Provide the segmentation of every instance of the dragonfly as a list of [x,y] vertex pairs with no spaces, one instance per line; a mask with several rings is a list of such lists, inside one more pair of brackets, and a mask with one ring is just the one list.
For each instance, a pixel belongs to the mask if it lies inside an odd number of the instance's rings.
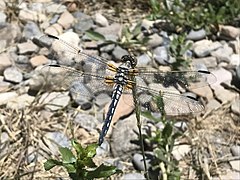
[[[127,55],[122,56],[120,65],[118,66],[107,59],[87,53],[81,48],[65,41],[59,37],[45,34],[38,39],[43,44],[51,50],[53,54],[61,55],[70,61],[71,58],[71,66],[58,63],[46,65],[42,68],[45,74],[47,72],[57,79],[58,84],[50,84],[53,86],[59,86],[63,89],[67,89],[83,96],[94,96],[100,92],[106,92],[111,93],[111,101],[100,134],[98,142],[101,146],[108,131],[120,98],[123,93],[132,94],[133,89],[135,89],[141,105],[149,104],[155,96],[161,96],[164,103],[164,110],[167,115],[177,115],[200,112],[204,110],[204,106],[195,98],[177,92],[180,91],[169,91],[169,87],[190,89],[206,86],[216,81],[215,77],[211,72],[202,69],[191,71],[180,71],[162,72],[158,70],[141,67],[137,67],[137,60],[133,56]],[[160,84],[162,87],[153,88],[154,86]]]

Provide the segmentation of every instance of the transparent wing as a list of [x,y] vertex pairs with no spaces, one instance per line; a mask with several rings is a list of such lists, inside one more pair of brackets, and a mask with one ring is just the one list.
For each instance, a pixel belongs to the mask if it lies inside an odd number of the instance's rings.
[[174,87],[178,89],[180,87],[189,89],[193,89],[203,87],[216,82],[216,77],[210,72],[205,70],[189,71],[174,71],[166,72],[154,71],[143,69],[139,69],[139,73],[138,76],[145,80],[148,84],[151,83],[159,83],[163,85],[165,87]]
[[49,90],[69,90],[74,93],[80,95],[92,97],[96,94],[102,92],[112,92],[112,85],[107,84],[103,81],[106,79],[102,76],[97,74],[93,74],[86,72],[80,71],[66,66],[58,65],[46,65],[40,70],[46,80],[45,88]]
[[44,35],[37,39],[41,45],[46,47],[51,50],[51,54],[53,58],[57,60],[59,64],[67,65],[78,69],[85,72],[89,72],[96,73],[96,74],[104,76],[106,74],[107,64],[107,60],[98,56],[91,55],[86,53],[80,48],[74,46],[61,39],[58,37],[50,35]]

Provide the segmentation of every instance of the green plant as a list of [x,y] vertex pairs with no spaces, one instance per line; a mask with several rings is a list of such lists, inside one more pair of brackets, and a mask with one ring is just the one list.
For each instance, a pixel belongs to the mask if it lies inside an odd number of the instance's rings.
[[74,155],[72,151],[69,149],[65,147],[59,147],[59,150],[61,154],[62,159],[61,161],[53,159],[48,159],[44,164],[44,166],[45,170],[49,170],[53,168],[55,166],[62,166],[66,169],[68,173],[70,178],[74,180],[79,180],[83,179],[90,180],[96,178],[106,178],[114,174],[118,173],[122,173],[122,171],[113,166],[107,166],[103,164],[97,167],[93,161],[93,158],[96,154],[96,148],[99,146],[96,144],[91,144],[84,148],[78,143],[72,139],[71,143],[73,148],[74,148],[76,155]]
[[101,34],[91,30],[86,31],[86,35],[91,39],[97,41],[103,41],[105,45],[106,44],[115,44],[120,46],[124,48],[124,49],[133,50],[138,50],[145,51],[146,49],[144,46],[147,42],[150,39],[147,37],[142,37],[141,34],[141,24],[140,22],[132,29],[134,30],[129,30],[131,29],[127,26],[124,26],[122,29],[121,36],[119,41],[108,40]]
[[173,70],[181,70],[178,68],[182,68],[182,67],[186,69],[190,66],[190,60],[187,56],[186,58],[186,51],[190,49],[192,45],[191,43],[186,43],[186,35],[184,34],[182,35],[175,35],[173,39],[170,43],[169,51],[170,55],[176,59],[176,62],[172,63],[171,65],[173,68]]
[[156,122],[157,122],[161,121],[163,125],[163,129],[162,130],[158,129],[152,133],[144,135],[147,140],[154,146],[153,151],[156,158],[153,165],[153,170],[160,169],[161,171],[161,175],[160,179],[166,180],[169,179],[176,179],[176,180],[180,179],[180,172],[178,168],[178,163],[173,157],[171,153],[172,153],[175,141],[178,137],[182,135],[181,133],[173,131],[174,124],[174,120],[170,119],[166,120],[165,112],[164,108],[164,104],[163,100],[161,96],[155,98],[155,104],[156,102],[158,108],[162,115],[160,119],[156,119],[156,118],[152,116],[150,112],[143,112],[142,114],[148,118]]

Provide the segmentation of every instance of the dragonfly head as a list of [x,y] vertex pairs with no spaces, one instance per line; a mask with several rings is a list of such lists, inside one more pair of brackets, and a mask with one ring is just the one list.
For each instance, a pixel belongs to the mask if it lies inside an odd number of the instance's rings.
[[128,55],[124,55],[123,57],[122,55],[121,61],[125,63],[130,63],[131,68],[135,68],[137,64],[137,59],[132,56]]

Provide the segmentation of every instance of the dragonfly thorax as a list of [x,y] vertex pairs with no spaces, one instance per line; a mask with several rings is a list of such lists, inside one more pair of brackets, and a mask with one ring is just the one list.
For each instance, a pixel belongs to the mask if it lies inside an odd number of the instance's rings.
[[122,55],[121,61],[125,63],[128,67],[129,68],[135,68],[137,64],[137,59],[129,55],[124,55],[123,57]]

